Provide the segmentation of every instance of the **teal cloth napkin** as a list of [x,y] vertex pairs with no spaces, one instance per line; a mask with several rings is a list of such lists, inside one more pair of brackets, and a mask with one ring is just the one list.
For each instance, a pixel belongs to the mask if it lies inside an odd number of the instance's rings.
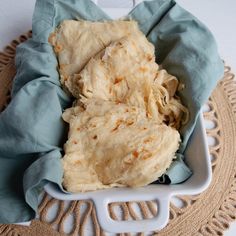
[[[67,137],[68,126],[61,119],[62,112],[71,105],[71,100],[60,87],[59,77],[57,69],[57,61],[52,48],[48,41],[48,36],[63,19],[80,19],[96,21],[110,20],[110,17],[106,14],[90,0],[37,0],[33,17],[33,37],[17,47],[16,61],[17,73],[15,77],[12,92],[12,100],[8,107],[0,114],[0,223],[9,223],[27,221],[32,219],[36,216],[38,205],[38,197],[44,186],[49,180],[61,187],[63,172],[60,160],[62,156],[62,147]],[[190,176],[191,172],[184,163],[183,159],[184,151],[195,124],[200,108],[206,101],[217,82],[223,75],[223,64],[218,54],[215,40],[207,28],[197,19],[172,0],[155,0],[142,3],[132,10],[126,18],[132,18],[138,22],[141,30],[145,33],[150,41],[155,45],[157,62],[174,75],[185,85],[185,89],[179,94],[190,112],[190,122],[180,130],[183,141],[179,150],[178,158],[167,171],[166,176],[171,183],[179,183],[185,180]]]

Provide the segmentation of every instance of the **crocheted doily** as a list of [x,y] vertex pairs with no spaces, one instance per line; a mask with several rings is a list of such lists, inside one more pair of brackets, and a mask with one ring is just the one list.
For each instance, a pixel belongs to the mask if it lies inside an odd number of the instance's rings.
[[[209,148],[212,160],[213,178],[210,186],[206,191],[201,194],[193,196],[179,196],[171,203],[170,210],[170,219],[168,225],[162,230],[158,232],[152,232],[148,234],[162,236],[185,236],[195,235],[193,236],[223,235],[223,231],[228,228],[231,221],[235,220],[236,214],[236,132],[236,82],[228,66],[225,66],[225,73],[223,78],[218,84],[216,88],[213,92],[208,102],[208,106],[204,112],[205,121],[211,123],[211,128],[207,129],[207,133],[209,141]],[[29,236],[74,235],[98,235],[109,235],[101,229],[98,222],[94,205],[90,200],[64,202],[54,199],[45,193],[41,201],[39,209],[39,219],[33,221],[30,227],[26,227],[13,225],[0,225],[0,235]],[[10,100],[10,93],[12,80],[16,72],[14,64],[14,59],[16,46],[31,36],[31,31],[15,40],[0,54],[0,111],[4,110]],[[142,202],[112,203],[109,207],[110,214],[113,219],[120,220],[133,220],[153,217],[157,212],[157,207],[155,202]],[[54,211],[54,217],[50,216],[52,211]],[[147,235],[147,233],[140,233],[137,235]],[[119,235],[133,235],[127,233]],[[68,221],[70,226],[68,229]]]

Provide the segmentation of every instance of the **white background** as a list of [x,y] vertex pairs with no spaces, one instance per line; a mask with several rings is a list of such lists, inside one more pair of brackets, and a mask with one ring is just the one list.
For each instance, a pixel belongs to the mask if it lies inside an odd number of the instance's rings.
[[[176,0],[180,5],[191,12],[207,25],[214,35],[218,44],[219,52],[221,56],[232,69],[235,74],[236,70],[236,1],[234,0],[186,0]],[[16,38],[21,34],[27,32],[31,27],[31,22],[35,0],[0,0],[0,51],[12,40]],[[230,229],[225,232],[225,236],[236,236],[236,223],[232,223]]]

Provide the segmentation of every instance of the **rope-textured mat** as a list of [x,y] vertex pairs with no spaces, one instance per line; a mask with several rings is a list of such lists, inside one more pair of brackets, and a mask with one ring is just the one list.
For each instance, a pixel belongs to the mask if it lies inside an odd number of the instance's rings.
[[[213,178],[210,186],[203,194],[192,196],[178,196],[181,206],[171,203],[170,210],[170,220],[167,226],[159,232],[153,232],[152,235],[165,236],[188,236],[192,235],[197,236],[223,235],[223,231],[229,227],[229,223],[236,219],[236,121],[236,82],[230,68],[226,66],[224,77],[219,83],[209,99],[208,108],[204,113],[205,119],[213,122],[212,128],[207,130],[207,133],[210,138],[215,140],[214,144],[209,146],[212,160]],[[101,229],[98,222],[94,205],[90,200],[64,202],[54,199],[45,193],[39,208],[39,219],[33,221],[30,227],[26,227],[13,225],[0,225],[0,235],[15,236],[53,236],[59,235],[82,236],[91,235],[104,236],[108,234]],[[24,41],[31,36],[30,32],[11,43],[0,56],[0,111],[3,111],[9,102],[12,79],[16,73],[14,63],[15,49],[18,44]],[[157,207],[155,202],[128,202],[126,203],[110,203],[109,210],[112,219],[135,220],[142,218],[150,218],[157,214]],[[49,217],[52,207],[56,213],[54,218]],[[69,220],[71,223],[71,230],[67,227]],[[130,232],[119,236],[132,235]],[[137,235],[146,235],[144,232]]]

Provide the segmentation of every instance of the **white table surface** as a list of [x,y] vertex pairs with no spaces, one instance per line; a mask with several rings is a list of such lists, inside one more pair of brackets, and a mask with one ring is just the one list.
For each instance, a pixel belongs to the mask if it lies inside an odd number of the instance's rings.
[[[219,53],[229,66],[231,66],[233,72],[236,73],[236,1],[234,0],[186,0],[176,0],[180,5],[192,13],[208,26],[214,35],[218,44]],[[28,31],[31,27],[32,17],[35,0],[0,0],[0,51],[12,40],[16,38],[21,34]],[[236,222],[231,224],[229,230],[225,231],[225,236],[236,236]]]

